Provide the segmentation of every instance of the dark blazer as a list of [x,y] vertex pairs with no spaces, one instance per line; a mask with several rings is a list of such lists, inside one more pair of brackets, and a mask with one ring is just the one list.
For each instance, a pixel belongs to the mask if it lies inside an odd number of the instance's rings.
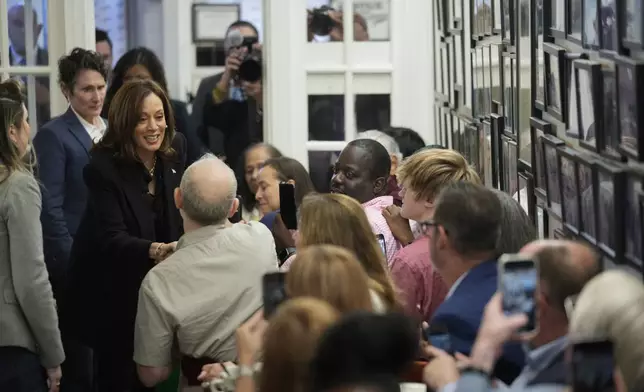
[[38,173],[43,197],[41,220],[43,228],[44,254],[55,295],[58,299],[66,281],[68,269],[68,262],[73,240],[84,212],[87,199],[87,191],[83,178],[83,170],[89,161],[89,152],[93,144],[92,139],[71,108],[63,114],[46,123],[37,133],[33,143],[38,160]]
[[177,132],[181,133],[185,136],[187,144],[187,166],[198,159],[207,152],[207,148],[198,136],[196,127],[192,122],[191,118],[188,112],[186,103],[178,100],[171,99],[170,101],[173,109],[176,125]]
[[[445,326],[451,338],[454,351],[469,355],[477,335],[485,306],[497,290],[497,264],[495,259],[483,263],[470,270],[452,294],[439,307],[432,318],[431,323]],[[505,344],[503,353],[497,362],[494,375],[508,385],[518,376],[523,368],[525,360],[525,355],[521,345],[517,343]]]
[[[93,150],[90,162],[84,169],[84,179],[89,192],[88,203],[72,248],[70,281],[67,300],[68,306],[62,309],[70,323],[67,327],[82,342],[94,348],[107,347],[132,358],[133,334],[139,288],[145,274],[155,265],[149,257],[150,244],[156,241],[154,217],[144,198],[148,190],[142,177],[145,173],[140,163],[127,162],[117,158],[112,150]],[[179,184],[184,171],[186,159],[186,141],[182,134],[177,133],[172,144],[177,153],[176,157],[162,162],[163,190],[166,205],[165,214],[170,240],[177,241],[183,233],[181,217],[174,203],[173,191]]]
[[194,100],[192,104],[191,120],[199,138],[212,153],[218,156],[225,156],[224,145],[224,136],[222,131],[212,126],[207,126],[204,122],[204,111],[208,109],[212,104],[212,92],[221,79],[223,73],[219,73],[202,79],[199,86]]

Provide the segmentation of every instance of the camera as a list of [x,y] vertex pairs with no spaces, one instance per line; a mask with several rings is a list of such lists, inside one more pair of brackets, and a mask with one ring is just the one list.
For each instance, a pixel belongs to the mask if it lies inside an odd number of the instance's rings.
[[242,44],[238,47],[243,47],[248,48],[238,70],[238,76],[239,80],[250,82],[256,82],[262,79],[262,60],[261,51],[254,46],[258,41],[258,37],[244,37]]
[[321,6],[323,7],[313,9],[311,12],[312,14],[310,25],[312,34],[319,36],[328,36],[331,32],[336,23],[329,15],[329,11],[333,11],[333,8],[326,6]]

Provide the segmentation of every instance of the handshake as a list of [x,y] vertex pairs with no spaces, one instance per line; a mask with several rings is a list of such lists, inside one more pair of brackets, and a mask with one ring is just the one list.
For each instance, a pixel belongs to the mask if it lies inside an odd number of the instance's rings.
[[156,264],[164,260],[172,254],[173,254],[176,248],[177,243],[176,241],[171,243],[162,243],[154,242],[150,245],[149,252],[149,258],[155,261]]

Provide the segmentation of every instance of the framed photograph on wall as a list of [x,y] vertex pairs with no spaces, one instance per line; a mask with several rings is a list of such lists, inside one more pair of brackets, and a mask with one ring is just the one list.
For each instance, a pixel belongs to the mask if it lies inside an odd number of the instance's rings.
[[448,37],[445,37],[445,43],[447,59],[448,71],[449,82],[448,91],[448,97],[451,107],[453,104],[456,100],[456,92],[454,88],[456,81],[456,57],[457,55],[454,49],[453,35],[450,34]]
[[574,149],[563,146],[557,149],[558,164],[560,191],[561,208],[562,224],[568,231],[576,235],[580,234],[580,191],[578,173],[578,161],[577,154]]
[[502,34],[502,18],[501,1],[503,0],[492,0],[493,18],[493,34]]
[[504,134],[508,135],[512,135],[513,138],[516,137],[516,131],[515,122],[516,110],[515,105],[517,101],[515,87],[515,65],[516,55],[511,53],[503,53],[502,57],[503,59],[503,84],[504,114],[506,118]]
[[550,21],[549,25],[550,29],[550,36],[554,38],[563,39],[566,37],[566,15],[567,13],[566,0],[544,0],[549,2],[550,17]]
[[545,134],[541,136],[544,167],[545,168],[546,186],[547,206],[549,211],[549,215],[560,221],[562,220],[561,209],[561,201],[559,168],[557,154],[557,148],[564,146],[566,144],[561,140],[554,136]]
[[623,166],[598,160],[593,163],[594,173],[594,179],[595,209],[597,212],[597,247],[608,257],[618,264],[622,261],[624,252],[624,245],[625,241],[624,234],[626,204],[622,201],[626,199],[626,173]]
[[481,124],[482,131],[481,135],[479,156],[481,160],[479,165],[480,167],[480,172],[484,174],[481,178],[486,186],[492,188],[497,188],[498,186],[497,170],[495,168],[495,163],[497,158],[493,149],[493,138],[491,120],[484,120]]
[[[465,70],[464,65],[465,63],[464,58],[465,52],[463,46],[463,34],[462,30],[452,32],[452,43],[451,48],[453,55],[454,62],[453,65],[455,75],[453,88],[458,91],[462,91],[464,84]],[[464,104],[464,99],[463,94],[460,94],[454,102],[457,109]]]
[[616,73],[614,69],[607,69],[602,69],[602,77],[603,91],[602,98],[603,104],[602,108],[603,116],[603,133],[600,147],[602,155],[615,160],[622,160],[618,150],[619,142],[619,121],[617,105],[617,96]]
[[522,207],[527,213],[531,221],[536,222],[536,212],[535,207],[537,203],[534,193],[534,183],[533,178],[531,173],[524,171],[519,171],[518,176],[518,185],[517,200]]
[[467,146],[468,157],[469,157],[468,161],[476,165],[479,160],[478,154],[479,154],[479,123],[470,123],[466,126],[465,133],[466,131],[468,145]]
[[618,24],[623,20],[619,16],[617,6],[617,0],[600,0],[599,18],[597,23],[598,31],[600,53],[608,57],[612,57],[619,49],[619,33]]
[[544,7],[543,0],[536,0],[532,2],[532,14],[536,16],[532,19],[531,34],[532,38],[531,41],[531,87],[534,92],[534,105],[538,110],[545,111],[545,70],[543,50],[544,36]]
[[446,16],[445,7],[445,0],[436,0],[432,2],[434,5],[434,16],[435,26],[436,30],[443,34],[447,32]]
[[440,47],[440,53],[442,77],[441,78],[442,87],[441,91],[449,102],[449,97],[451,88],[451,84],[449,70],[449,47],[450,37],[442,37]]
[[[566,35],[566,39],[578,45],[582,46],[583,18],[583,0],[566,0],[567,6],[568,6],[567,13]],[[595,0],[589,0],[592,1],[597,1]]]
[[444,107],[442,112],[443,114],[444,127],[441,136],[442,142],[443,140],[442,145],[448,145],[450,137],[451,130],[453,126],[452,119],[451,111],[446,107]]
[[546,90],[545,95],[546,112],[558,120],[564,122],[563,109],[564,95],[561,88],[563,79],[564,59],[566,50],[560,46],[549,43],[543,43],[544,50],[545,72],[546,76],[545,83]]
[[[582,46],[586,49],[599,50],[599,23],[598,14],[599,14],[597,6],[598,0],[583,0],[582,25]],[[571,0],[573,3],[575,0]]]
[[562,105],[564,109],[562,122],[566,123],[566,136],[579,139],[579,131],[580,127],[578,120],[577,80],[573,68],[574,61],[587,59],[587,54],[583,53],[570,53],[566,52],[564,56],[562,75],[564,90],[563,95],[565,99]]
[[644,110],[642,110],[644,86],[644,61],[640,60],[636,60],[626,57],[618,56],[614,59],[616,67],[617,89],[617,102],[619,121],[619,144],[618,148],[621,153],[629,157],[640,161],[644,161],[644,147],[642,131],[644,124]]
[[473,40],[478,40],[482,38],[484,29],[483,22],[484,15],[483,14],[483,8],[484,0],[470,0],[470,29],[471,35]]
[[453,115],[452,118],[452,129],[450,130],[451,136],[450,141],[451,139],[451,143],[448,148],[458,151],[460,150],[460,122],[457,117]]
[[486,45],[481,48],[481,63],[483,74],[483,97],[484,117],[488,119],[491,112],[492,90],[492,69],[490,61],[491,57],[491,45]]
[[502,42],[507,45],[511,46],[515,46],[515,36],[516,32],[515,25],[515,10],[516,2],[512,0],[502,0]]
[[532,158],[532,173],[534,181],[535,195],[542,200],[547,200],[546,183],[545,164],[543,160],[543,146],[541,138],[542,135],[550,135],[555,136],[556,129],[548,122],[535,117],[530,117],[530,128],[531,132],[530,137],[533,148],[531,150]]
[[[492,44],[490,47],[490,55],[489,64],[498,64],[494,67],[490,67],[491,82],[492,82],[491,96],[492,102],[496,101],[502,104],[503,100],[503,90],[501,81],[503,80],[501,73],[502,73],[502,69],[499,65],[503,64],[503,59],[502,44]],[[493,102],[491,108],[491,112],[502,114],[497,106],[496,108]]]
[[502,157],[502,141],[501,137],[504,131],[504,127],[505,117],[501,114],[492,113],[490,118],[491,122],[492,144],[492,149],[493,155],[497,157],[496,162],[497,168],[496,168],[498,179],[498,189],[503,189],[503,177],[506,170]]
[[503,135],[501,138],[501,158],[503,162],[504,172],[503,170],[502,190],[510,195],[514,195],[517,191],[518,183],[518,150],[516,141],[507,136]]
[[472,86],[472,115],[475,119],[481,116],[483,112],[483,108],[481,106],[481,97],[480,97],[482,89],[483,89],[480,74],[483,72],[478,68],[479,64],[478,59],[478,50],[475,48],[470,50],[471,64]]
[[545,210],[546,209],[545,204],[544,206],[545,201],[540,201],[538,198],[535,205],[535,224],[537,231],[538,238],[543,239],[548,238],[549,234],[549,228],[548,215]]
[[625,0],[622,4],[618,3],[618,12],[619,16],[624,22],[624,28],[619,33],[623,34],[622,39],[622,46],[632,50],[641,50],[644,46],[644,30],[642,26],[644,22],[644,8],[642,5],[641,0]]
[[573,64],[573,70],[576,88],[576,94],[578,135],[580,142],[580,146],[595,152],[600,152],[600,145],[599,141],[603,140],[603,135],[599,134],[604,127],[595,126],[603,124],[603,89],[601,63],[589,60],[576,60]]
[[586,241],[592,244],[597,244],[596,217],[596,213],[595,206],[593,164],[595,160],[581,155],[577,155],[579,185],[580,207],[580,230],[579,235]]
[[625,215],[625,259],[628,264],[641,268],[644,260],[643,249],[643,236],[642,225],[643,219],[641,207],[639,201],[639,197],[643,192],[644,171],[632,168],[627,175],[626,184],[626,193],[627,209]]

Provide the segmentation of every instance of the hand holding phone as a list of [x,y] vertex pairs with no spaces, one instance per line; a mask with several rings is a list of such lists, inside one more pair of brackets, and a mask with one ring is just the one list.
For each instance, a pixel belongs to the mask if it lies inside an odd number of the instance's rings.
[[297,230],[297,207],[295,201],[295,185],[288,183],[280,183],[279,186],[280,210],[280,215],[287,229],[292,230]]
[[502,292],[502,307],[503,311],[506,315],[525,314],[529,321],[518,331],[522,333],[534,333],[537,331],[536,308],[536,291],[538,286],[539,280],[538,264],[536,259],[530,255],[518,254],[503,254],[499,260],[498,265],[499,270],[498,275],[499,292]]
[[573,392],[613,392],[615,388],[613,374],[614,365],[613,348],[613,342],[606,340],[577,342],[572,345],[572,358],[570,363],[571,369]]
[[383,234],[377,234],[376,237],[379,244],[384,255],[386,256],[386,245],[385,238]]
[[263,276],[263,290],[264,312],[264,318],[267,319],[274,313],[279,305],[287,299],[285,288],[285,272],[275,272],[273,273],[268,273]]

